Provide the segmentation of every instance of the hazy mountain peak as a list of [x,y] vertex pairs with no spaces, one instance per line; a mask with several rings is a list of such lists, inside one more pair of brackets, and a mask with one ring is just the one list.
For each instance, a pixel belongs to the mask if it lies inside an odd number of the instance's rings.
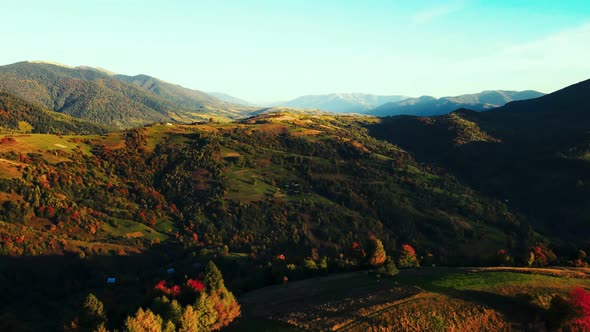
[[74,67],[60,63],[56,62],[41,60],[35,60],[31,61],[26,61],[27,63],[36,64],[47,64],[62,67],[72,69],[74,69]]
[[82,66],[78,66],[74,68],[76,69],[91,70],[105,74],[109,76],[114,76],[118,74],[101,67]]
[[305,95],[292,100],[276,104],[276,106],[280,106],[310,109],[315,109],[340,113],[361,113],[385,103],[389,102],[400,101],[410,97],[398,95],[385,96],[359,93],[333,93],[331,94]]
[[483,111],[502,106],[513,101],[532,99],[540,97],[544,95],[543,93],[531,90],[520,91],[500,90],[488,90],[477,93],[437,98],[429,96],[422,96],[418,98],[413,98],[401,101],[386,103],[366,113],[373,115],[380,116],[405,115],[415,115],[422,116],[446,114],[461,108],[466,108],[478,111]]

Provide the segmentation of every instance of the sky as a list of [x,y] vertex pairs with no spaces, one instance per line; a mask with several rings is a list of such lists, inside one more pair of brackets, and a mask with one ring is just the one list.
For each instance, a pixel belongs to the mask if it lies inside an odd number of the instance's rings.
[[360,92],[383,95],[432,96],[439,97],[496,89],[517,90],[532,89],[547,93],[590,78],[590,0],[526,0],[518,1],[450,0],[425,1],[367,0],[358,1],[340,0],[256,0],[168,0],[164,1],[134,0],[87,0],[63,1],[3,0],[0,6],[0,28],[4,45],[0,51],[0,65],[29,60],[54,61],[72,66],[85,65],[104,68],[125,75],[146,74],[193,89],[222,92],[254,102],[282,101],[309,94]]

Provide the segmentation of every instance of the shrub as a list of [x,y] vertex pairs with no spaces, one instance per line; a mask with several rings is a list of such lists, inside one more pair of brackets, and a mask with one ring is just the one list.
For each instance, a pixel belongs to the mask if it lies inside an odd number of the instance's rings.
[[387,257],[386,261],[385,262],[382,266],[378,268],[376,272],[380,274],[381,275],[391,277],[397,275],[399,272],[393,261],[390,257]]
[[414,249],[411,245],[407,244],[403,244],[401,249],[401,253],[398,262],[398,266],[401,268],[408,268],[419,267],[419,263]]

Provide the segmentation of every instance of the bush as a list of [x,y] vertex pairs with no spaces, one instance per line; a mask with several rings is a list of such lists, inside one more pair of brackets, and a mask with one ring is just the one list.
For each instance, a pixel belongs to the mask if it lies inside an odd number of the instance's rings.
[[377,273],[383,276],[391,277],[396,275],[400,272],[399,271],[396,266],[392,259],[388,257],[383,265],[377,269]]
[[408,268],[419,267],[419,263],[416,256],[416,253],[413,247],[408,244],[403,244],[402,247],[400,256],[398,262],[398,266],[401,268]]

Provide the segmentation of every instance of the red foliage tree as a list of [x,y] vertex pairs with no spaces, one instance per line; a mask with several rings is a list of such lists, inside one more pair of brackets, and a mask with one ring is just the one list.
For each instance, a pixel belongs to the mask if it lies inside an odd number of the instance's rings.
[[180,295],[180,288],[177,284],[171,287],[166,287],[166,282],[167,281],[163,280],[159,282],[154,286],[154,290],[157,291],[164,293],[164,294],[169,296],[176,297]]
[[197,292],[200,292],[204,290],[205,286],[202,282],[197,279],[190,279],[187,281],[187,285],[192,289]]
[[584,289],[580,287],[576,287],[569,293],[570,301],[572,305],[576,311],[576,317],[573,322],[576,326],[580,328],[584,331],[590,331],[590,293]]

